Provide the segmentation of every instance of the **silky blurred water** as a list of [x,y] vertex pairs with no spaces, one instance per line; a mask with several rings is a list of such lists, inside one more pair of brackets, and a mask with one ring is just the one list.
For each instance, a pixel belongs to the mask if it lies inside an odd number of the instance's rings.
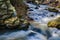
[[[29,7],[30,9],[27,9],[30,10],[31,9],[32,10],[34,11],[28,11],[28,16],[34,20],[36,22],[32,22],[30,26],[29,25],[29,29],[25,31],[26,30],[17,30],[10,32],[11,31],[7,32],[3,33],[5,34],[0,35],[0,40],[60,40],[60,30],[59,30],[55,28],[48,28],[47,25],[48,21],[49,21],[56,18],[57,17],[59,17],[60,15],[59,13],[51,12],[47,11],[49,10],[44,10],[50,6],[44,5],[38,5],[41,6],[37,8],[39,9],[35,9],[36,5],[30,4],[31,3],[26,3]],[[53,15],[53,17],[50,16]],[[36,24],[37,24],[37,25],[36,26]]]

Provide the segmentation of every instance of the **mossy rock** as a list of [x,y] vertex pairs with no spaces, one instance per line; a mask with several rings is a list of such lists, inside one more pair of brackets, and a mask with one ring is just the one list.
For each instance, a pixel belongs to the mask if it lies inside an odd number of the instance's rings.
[[4,23],[5,23],[7,28],[10,29],[16,29],[23,30],[27,30],[29,27],[29,22],[25,19],[20,19],[16,17],[11,17],[13,18],[10,18],[4,21]]
[[23,30],[28,30],[30,24],[27,20],[23,19],[25,20],[20,20],[20,24],[18,28],[18,29]]
[[60,29],[60,16],[59,18],[49,21],[47,25],[49,26],[47,27],[54,27]]
[[60,6],[57,6],[57,8],[60,8]]
[[[6,1],[7,3],[5,3],[10,5],[6,5],[2,7],[0,7],[0,14],[1,16],[0,16],[0,29],[4,29],[5,30],[6,27],[7,29],[18,29],[19,28],[19,29],[28,29],[29,25],[28,25],[29,24],[28,21],[26,21],[25,17],[26,15],[25,14],[27,13],[27,9],[26,8],[27,6],[23,3],[23,0],[18,0],[18,1],[17,0],[11,0],[11,1],[14,1],[14,2],[12,2],[13,3],[13,6],[11,5],[10,0],[8,0]],[[4,9],[5,6],[8,6],[8,8],[7,9]],[[17,12],[17,15],[14,14],[14,12]],[[22,17],[24,20],[21,20]],[[21,25],[24,24],[25,26]],[[2,2],[2,4],[5,4]],[[16,9],[16,11],[14,11]],[[14,2],[16,2],[14,3]],[[16,8],[14,9],[14,8]],[[4,0],[5,1],[5,0]],[[9,1],[9,2],[8,1]],[[1,6],[1,5],[0,5]],[[13,7],[14,6],[14,7]],[[22,21],[22,22],[21,22]]]
[[51,12],[59,12],[57,9],[53,8],[48,8],[47,10]]
[[16,25],[19,24],[19,19],[17,17],[14,17],[7,19],[3,22],[6,24]]

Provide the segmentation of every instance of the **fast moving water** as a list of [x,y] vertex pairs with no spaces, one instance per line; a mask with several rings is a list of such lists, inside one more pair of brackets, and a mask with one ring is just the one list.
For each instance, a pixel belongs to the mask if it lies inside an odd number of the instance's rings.
[[[45,9],[49,7],[50,6],[44,5],[39,5],[38,9],[37,7],[36,9],[37,6],[33,4],[27,3],[26,3],[29,7],[28,12],[28,16],[34,20],[36,22],[32,22],[30,28],[26,31],[22,30],[11,32],[7,32],[2,35],[0,35],[0,40],[60,40],[60,30],[59,30],[55,28],[49,28],[48,30],[47,23],[48,21],[52,20],[52,19],[60,16],[59,13],[50,12],[47,10],[43,10]],[[54,17],[51,16],[52,14],[53,16]]]

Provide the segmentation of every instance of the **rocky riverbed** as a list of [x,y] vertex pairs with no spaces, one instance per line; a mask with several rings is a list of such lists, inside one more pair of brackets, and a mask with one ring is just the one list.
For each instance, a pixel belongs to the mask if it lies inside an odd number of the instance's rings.
[[[15,30],[11,31],[11,30],[2,34],[1,32],[0,39],[1,40],[60,40],[60,30],[56,28],[48,27],[47,24],[48,22],[59,17],[60,17],[60,13],[52,12],[51,12],[47,10],[44,10],[50,6],[46,5],[40,5],[38,6],[34,4],[30,3],[26,3],[29,7],[27,15],[29,15],[27,16],[33,20],[29,21],[31,25],[29,26],[28,30]],[[59,20],[59,22],[60,22],[60,21]],[[23,26],[23,28],[24,28],[24,27]]]

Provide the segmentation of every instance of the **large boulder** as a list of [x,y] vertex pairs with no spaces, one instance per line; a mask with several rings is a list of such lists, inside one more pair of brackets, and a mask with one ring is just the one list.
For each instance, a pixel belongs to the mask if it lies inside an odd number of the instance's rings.
[[[13,3],[15,2],[17,4],[14,5],[13,4],[11,5],[10,0],[6,0],[6,1],[5,0],[1,0],[1,3],[0,3],[0,29],[6,29],[7,28],[7,29],[28,29],[29,25],[28,21],[25,21],[26,19],[25,17],[26,15],[25,14],[27,13],[26,7],[25,4],[22,2],[22,0],[18,0],[18,1],[17,0],[14,0],[14,2]],[[21,22],[22,17],[24,19],[23,22]],[[13,6],[15,6],[13,7]],[[15,9],[14,8],[15,7]],[[18,12],[16,13],[16,12]],[[16,1],[16,2],[15,1]],[[13,6],[12,5],[13,5]],[[15,9],[16,9],[16,10]],[[24,25],[24,26],[23,26]]]
[[15,15],[13,6],[11,5],[9,0],[0,0],[0,27],[1,29],[3,25],[3,28],[6,28],[7,24],[5,24],[5,22],[8,18],[9,19],[13,17],[16,17],[16,15]]
[[24,16],[25,17],[27,13],[27,7],[28,7],[24,2],[23,0],[17,0],[19,1],[15,0],[10,0],[11,4],[15,7],[17,14],[18,17]]

